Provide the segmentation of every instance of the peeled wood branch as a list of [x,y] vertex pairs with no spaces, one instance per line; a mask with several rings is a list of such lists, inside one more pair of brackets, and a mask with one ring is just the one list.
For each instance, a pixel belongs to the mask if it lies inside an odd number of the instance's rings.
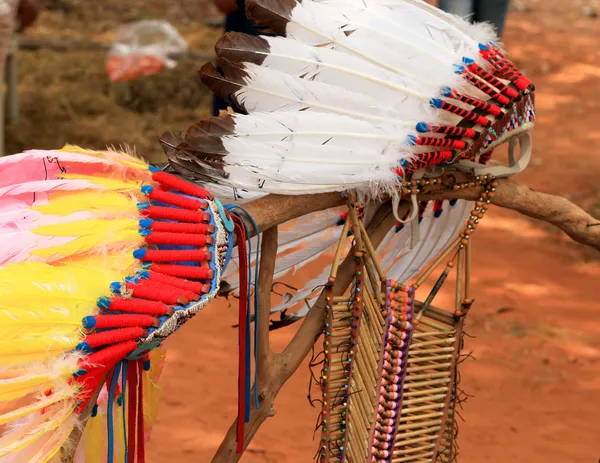
[[[508,178],[497,180],[498,185],[491,203],[504,208],[514,210],[524,215],[552,224],[564,232],[573,240],[600,250],[600,220],[593,217],[581,208],[565,198],[545,193],[535,191],[526,186]],[[473,188],[420,195],[420,199],[459,199],[476,200],[482,190],[481,188]]]

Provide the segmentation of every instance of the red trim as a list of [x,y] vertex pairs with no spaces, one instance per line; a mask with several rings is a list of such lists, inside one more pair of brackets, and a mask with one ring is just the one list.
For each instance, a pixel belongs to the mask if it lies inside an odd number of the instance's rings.
[[[104,332],[85,335],[82,339],[82,341],[88,344],[92,348],[96,348],[104,345],[113,344],[124,341],[133,340],[144,337],[147,335],[146,331],[140,327],[124,327],[126,328],[112,329]],[[119,316],[113,316],[114,318]]]
[[[96,315],[94,317],[96,322],[94,329],[118,328],[127,327],[149,327],[157,325],[156,319],[148,315]],[[131,301],[130,299],[125,301]]]
[[144,417],[144,412],[143,405],[144,401],[143,390],[144,375],[143,364],[143,360],[137,360],[139,384],[138,382],[138,401],[137,424],[137,451],[138,463],[145,463],[145,440]]
[[144,257],[139,260],[146,262],[162,262],[193,261],[210,261],[212,258],[212,252],[200,250],[146,250],[146,253]]
[[187,305],[188,300],[176,292],[165,286],[161,287],[160,285],[136,284],[127,283],[125,287],[127,291],[131,291],[133,297],[152,301],[157,301],[172,305]]
[[186,210],[169,207],[155,206],[150,206],[141,212],[146,216],[155,219],[175,220],[183,222],[194,223],[206,223],[210,222],[210,215],[209,213]]
[[135,463],[136,451],[136,424],[137,426],[136,416],[139,406],[137,402],[138,398],[138,381],[142,379],[138,377],[138,361],[128,361],[127,376],[128,399],[127,403],[128,411],[127,425],[128,439],[128,459],[127,463]]
[[207,202],[189,198],[176,194],[154,188],[148,195],[149,199],[179,207],[186,209],[195,211],[200,210],[205,210],[209,207]]
[[175,176],[162,171],[152,173],[152,179],[160,184],[169,188],[181,191],[183,193],[188,195],[211,200],[214,198],[210,193],[210,192],[192,183],[183,180]]
[[161,282],[162,283],[185,290],[194,292],[196,294],[204,294],[210,291],[210,286],[199,282],[190,281],[185,279],[174,277],[155,272],[149,272],[148,276],[148,280],[151,281]]
[[167,275],[191,279],[196,279],[211,280],[214,276],[214,271],[208,267],[197,267],[181,265],[159,264],[152,264],[151,269],[153,271]]
[[152,245],[157,244],[185,245],[204,246],[208,244],[213,245],[214,241],[213,237],[203,234],[170,233],[166,232],[160,232],[152,231],[152,233],[145,237],[145,242]]
[[102,310],[136,313],[142,313],[142,314],[158,316],[165,315],[171,315],[173,308],[162,302],[137,299],[115,297],[110,299],[110,306],[106,309]]
[[179,233],[202,234],[214,233],[214,226],[212,225],[200,224],[184,223],[164,222],[158,221],[154,221],[150,226],[150,230],[154,232],[168,232]]
[[238,409],[236,433],[237,444],[236,453],[238,454],[243,453],[245,433],[244,427],[245,423],[245,372],[246,350],[246,335],[247,321],[248,299],[248,269],[247,240],[244,228],[239,217],[233,216],[234,228],[237,239],[240,265],[239,270],[240,275],[239,282],[239,315],[238,341],[239,345],[238,368]]

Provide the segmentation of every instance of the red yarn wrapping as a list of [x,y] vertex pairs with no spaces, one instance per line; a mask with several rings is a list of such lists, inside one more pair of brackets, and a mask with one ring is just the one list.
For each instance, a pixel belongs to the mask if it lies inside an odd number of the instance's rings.
[[479,163],[485,165],[491,159],[493,152],[493,150],[490,150],[480,155],[479,159]]
[[508,86],[502,82],[497,78],[482,68],[476,63],[472,63],[466,67],[470,70],[470,71],[479,76],[498,89],[502,93],[513,100],[518,98],[519,94],[516,90]]
[[133,340],[141,338],[145,336],[145,330],[140,327],[126,327],[128,328],[114,329],[98,333],[90,334],[83,337],[82,340],[92,348],[96,348],[104,345],[113,344],[129,340]]
[[239,268],[240,275],[239,282],[239,317],[238,340],[239,345],[238,372],[238,410],[236,436],[237,443],[236,454],[242,453],[244,446],[245,404],[245,372],[246,350],[246,335],[248,300],[248,268],[247,245],[245,230],[239,217],[235,216],[233,218],[235,231],[237,238],[240,267]]
[[202,210],[206,210],[208,207],[208,202],[189,198],[176,194],[154,188],[148,195],[149,199],[160,202],[180,207],[186,209],[195,211]]
[[[172,313],[173,308],[162,302],[137,299],[115,297],[110,299],[110,307],[102,310],[135,313],[157,316],[168,315]],[[116,317],[112,315],[109,317]]]
[[106,368],[88,368],[89,372],[85,375],[80,377],[69,379],[69,384],[77,383],[77,384],[81,385],[81,390],[78,396],[80,402],[75,409],[75,413],[80,414],[86,407],[93,393],[97,390],[104,378],[106,372]]
[[96,367],[102,367],[106,369],[113,367],[117,363],[122,360],[128,355],[135,350],[138,346],[137,342],[132,340],[127,341],[112,345],[91,354],[90,355],[79,360],[78,363],[81,367],[86,369]]
[[149,244],[191,245],[196,246],[204,246],[207,244],[212,245],[214,241],[213,237],[203,234],[194,234],[178,233],[160,232],[152,231],[151,234],[145,237],[145,242]]
[[484,82],[480,80],[472,74],[466,71],[463,75],[468,82],[475,87],[485,93],[500,104],[504,106],[509,105],[511,101],[507,97],[488,85]]
[[94,329],[120,328],[123,327],[149,327],[157,325],[156,319],[148,315],[96,315],[95,317],[96,323]]
[[128,459],[126,463],[135,463],[136,443],[136,424],[137,426],[136,416],[138,409],[138,364],[139,360],[137,361],[129,361],[127,368],[127,379],[128,397],[127,402],[128,412],[127,425]]
[[214,276],[214,271],[208,267],[197,267],[180,265],[158,264],[152,264],[151,269],[155,272],[171,276],[192,279],[212,280]]
[[214,226],[212,225],[201,224],[183,223],[171,222],[153,221],[149,228],[154,232],[168,232],[179,233],[202,234],[209,234],[214,233]]
[[133,297],[154,301],[158,301],[174,305],[186,305],[190,301],[181,296],[175,291],[169,289],[168,287],[152,286],[140,284],[126,284],[125,286],[128,291],[132,291]]
[[431,146],[449,148],[453,149],[464,150],[467,145],[465,141],[459,140],[443,138],[429,137],[422,136],[418,136],[415,141],[416,145],[423,146]]
[[435,133],[439,133],[454,137],[476,138],[477,132],[470,128],[464,128],[451,125],[445,125],[441,124],[439,125],[429,124],[429,131]]
[[196,294],[205,294],[210,290],[210,286],[199,282],[190,281],[184,279],[162,274],[155,272],[149,272],[148,280],[153,281],[164,283],[182,289],[193,292]]
[[141,212],[145,215],[153,219],[159,219],[174,220],[191,223],[206,223],[210,222],[210,214],[208,213],[168,207],[156,206],[150,206]]
[[533,88],[533,83],[523,75],[521,71],[510,61],[504,58],[504,55],[496,48],[491,47],[486,50],[480,50],[481,55],[494,66],[496,72],[495,73],[501,77],[511,81],[516,87],[523,91]]
[[151,281],[147,279],[140,279],[138,283],[140,285],[149,288],[153,288],[160,291],[168,291],[173,294],[181,296],[189,301],[193,300],[195,301],[199,299],[198,294],[192,291],[182,289],[163,282],[159,282],[155,280]]
[[146,262],[164,262],[171,261],[169,262],[186,261],[210,261],[212,258],[212,252],[200,250],[147,250],[145,256],[139,260]]
[[442,109],[451,113],[459,116],[465,119],[476,123],[484,127],[491,125],[491,121],[470,111],[464,109],[452,104],[442,99]]
[[457,100],[461,101],[496,117],[499,117],[502,113],[502,109],[498,106],[489,102],[484,101],[467,94],[462,94],[456,90],[452,90],[450,97]]
[[172,189],[178,190],[183,193],[188,195],[210,200],[214,199],[210,192],[192,183],[183,180],[175,176],[162,171],[152,173],[152,179],[162,185]]
[[415,158],[409,161],[409,165],[402,170],[401,168],[396,169],[396,175],[402,176],[416,171],[429,166],[438,164],[446,161],[452,159],[453,155],[453,152],[449,150],[439,150],[441,151],[436,151],[420,153],[415,154]]

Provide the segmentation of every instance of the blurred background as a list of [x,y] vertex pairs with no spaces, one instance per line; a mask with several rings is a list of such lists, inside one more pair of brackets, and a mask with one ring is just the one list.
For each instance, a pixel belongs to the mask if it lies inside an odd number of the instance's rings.
[[[465,351],[473,355],[461,365],[461,387],[472,396],[463,406],[459,437],[460,463],[573,463],[598,461],[600,450],[600,254],[576,244],[549,226],[495,207],[486,217],[474,239],[474,289],[476,301],[468,319]],[[212,97],[195,73],[212,54],[212,47],[222,31],[223,18],[211,0],[46,0],[37,20],[23,34],[12,58],[16,72],[6,113],[5,152],[9,154],[32,148],[61,148],[66,142],[96,149],[127,144],[136,148],[138,154],[155,163],[164,160],[156,138],[166,130],[184,130],[192,123],[211,114]],[[600,212],[600,29],[595,1],[524,0],[511,3],[504,29],[504,43],[511,57],[535,82],[538,122],[534,135],[534,157],[531,167],[517,179],[537,190],[565,196],[598,217]],[[217,301],[167,341],[168,361],[162,377],[163,401],[148,453],[149,463],[208,462],[236,414],[237,340],[235,302]],[[310,463],[318,446],[312,435],[318,413],[307,401],[309,373],[306,362],[284,387],[275,403],[276,415],[262,426],[242,462]],[[111,82],[107,75],[107,53],[120,25],[144,19],[166,19],[186,41],[192,53],[173,68],[128,81]],[[295,333],[298,324],[271,333],[275,349],[282,349]],[[435,305],[444,306],[445,296],[441,294]]]

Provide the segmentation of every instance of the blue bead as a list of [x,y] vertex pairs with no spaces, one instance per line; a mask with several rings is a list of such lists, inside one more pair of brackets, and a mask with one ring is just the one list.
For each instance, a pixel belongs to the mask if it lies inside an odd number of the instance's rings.
[[462,57],[462,62],[467,65],[473,64],[474,62],[474,60],[468,57]]
[[145,248],[141,248],[136,250],[133,252],[133,257],[137,259],[142,259],[146,256],[146,252],[147,252]]
[[148,360],[144,360],[143,365],[143,367],[144,371],[149,371],[151,367],[151,362],[148,358]]
[[89,352],[91,349],[90,345],[88,343],[84,342],[77,343],[76,350],[85,352]]
[[153,221],[152,219],[141,219],[139,222],[139,226],[142,228],[148,228],[152,225]]
[[451,88],[447,86],[442,86],[444,87],[441,87],[440,91],[443,96],[448,97],[452,95],[452,90]]
[[114,293],[119,293],[121,289],[121,283],[119,282],[114,282],[110,284],[110,290]]
[[154,187],[150,185],[145,185],[141,187],[142,194],[143,193],[147,195],[151,193],[153,191]]
[[416,124],[416,129],[418,132],[423,133],[429,132],[430,128],[430,124],[429,124],[425,122],[420,122]]
[[457,74],[461,74],[465,72],[465,70],[464,66],[457,65],[453,65],[454,71]]
[[137,232],[141,235],[139,236],[145,237],[149,236],[152,232],[152,230],[145,229],[141,229]]
[[160,168],[159,168],[155,166],[149,166],[149,171],[153,173],[155,173],[160,171]]
[[[110,307],[110,300],[108,297],[104,296],[99,298],[98,298],[96,303],[98,307],[102,309],[106,309]],[[112,283],[111,285],[111,291],[112,289]]]
[[140,271],[138,274],[140,278],[145,279],[149,278],[149,271],[147,270],[142,270],[144,271]]
[[430,101],[430,105],[435,108],[441,108],[443,103],[441,99],[436,98],[432,98]]
[[411,146],[415,145],[416,143],[417,138],[413,135],[408,135],[407,138],[407,143]]
[[480,50],[489,50],[489,47],[487,45],[480,43],[478,45]]
[[74,378],[75,377],[78,377],[86,374],[87,372],[88,371],[84,369],[80,369],[73,373]]
[[98,413],[98,406],[99,405],[95,404],[92,410],[91,417],[96,417]]
[[82,319],[82,324],[85,329],[93,329],[96,325],[96,318],[93,316],[87,316]]
[[150,203],[146,202],[139,202],[141,203],[137,203],[137,208],[141,210],[143,210],[147,209],[150,205]]

